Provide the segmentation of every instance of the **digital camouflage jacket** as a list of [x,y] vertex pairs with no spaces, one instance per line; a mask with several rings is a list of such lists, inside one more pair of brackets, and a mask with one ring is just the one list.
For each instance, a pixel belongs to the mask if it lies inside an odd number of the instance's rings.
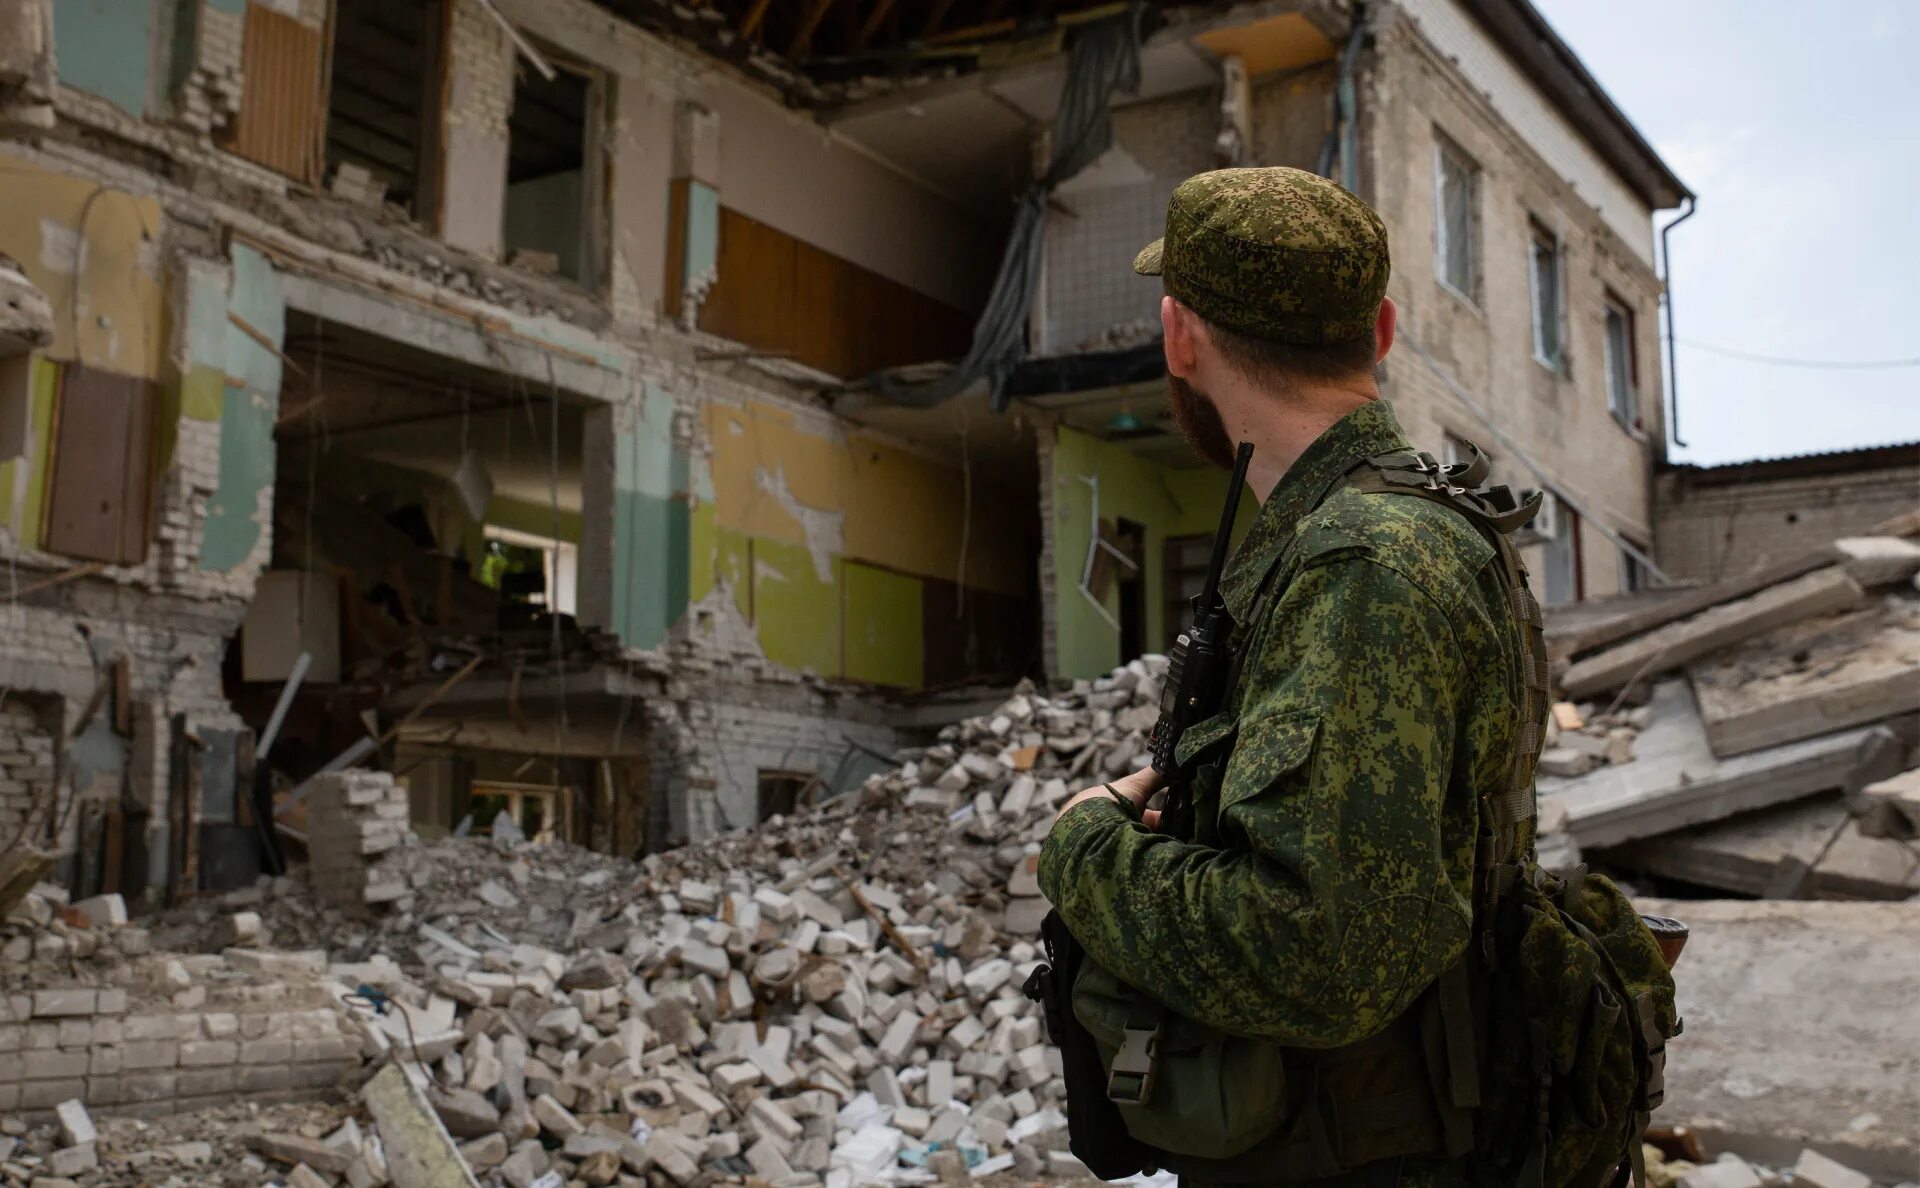
[[[1368,457],[1410,448],[1388,404],[1373,401],[1357,409],[1314,441],[1271,493],[1221,581],[1242,661],[1225,712],[1188,730],[1180,756],[1204,756],[1195,785],[1195,836],[1179,838],[1151,833],[1110,800],[1090,799],[1061,817],[1046,840],[1038,868],[1041,887],[1093,960],[1175,1012],[1226,1032],[1307,1048],[1344,1046],[1380,1032],[1463,952],[1469,937],[1478,794],[1505,785],[1524,708],[1522,642],[1501,583],[1497,551],[1463,515],[1426,499],[1358,492],[1342,480]],[[1445,1183],[1456,1178],[1445,1165],[1407,1168],[1402,1183]]]

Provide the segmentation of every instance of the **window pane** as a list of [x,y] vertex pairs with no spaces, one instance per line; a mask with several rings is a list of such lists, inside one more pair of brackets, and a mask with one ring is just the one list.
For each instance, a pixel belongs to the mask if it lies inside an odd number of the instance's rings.
[[1630,426],[1637,416],[1630,369],[1631,349],[1627,316],[1617,308],[1609,307],[1606,314],[1606,366],[1610,409],[1615,416]]
[[1443,279],[1460,292],[1471,295],[1474,277],[1473,205],[1476,171],[1471,162],[1443,146],[1439,151],[1439,175],[1438,180],[1440,265]]
[[1557,366],[1561,358],[1558,261],[1556,244],[1551,240],[1536,236],[1532,242],[1532,291],[1534,311],[1534,336],[1536,353],[1544,361]]

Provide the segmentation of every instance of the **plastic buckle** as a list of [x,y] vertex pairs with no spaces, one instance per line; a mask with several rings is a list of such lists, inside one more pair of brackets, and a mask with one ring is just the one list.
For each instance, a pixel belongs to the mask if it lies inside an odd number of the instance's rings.
[[1146,1029],[1127,1026],[1124,1031],[1123,1041],[1112,1062],[1107,1095],[1115,1103],[1143,1106],[1149,1104],[1157,1077],[1157,1048],[1164,1031],[1162,1026]]

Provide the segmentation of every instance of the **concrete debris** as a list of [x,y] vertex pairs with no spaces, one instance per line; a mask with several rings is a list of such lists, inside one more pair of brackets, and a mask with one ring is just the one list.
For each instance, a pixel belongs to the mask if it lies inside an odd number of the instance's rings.
[[[1598,623],[1576,614],[1571,629],[1548,632],[1563,664],[1560,687],[1579,701],[1555,702],[1538,768],[1543,811],[1540,849],[1565,866],[1586,852],[1613,869],[1635,870],[1742,895],[1900,898],[1917,891],[1910,857],[1874,840],[1920,835],[1920,803],[1875,783],[1913,766],[1920,729],[1920,600],[1906,583],[1920,570],[1920,546],[1906,521],[1889,521],[1876,535],[1852,538],[1723,584],[1674,596],[1664,592]],[[1545,803],[1561,805],[1547,829]]]
[[[33,1018],[97,1017],[116,978],[153,987],[139,1007],[169,1024],[186,1013],[174,996],[198,990],[195,1040],[168,1032],[161,1058],[180,1076],[188,1059],[245,1063],[253,1014],[220,995],[218,978],[321,996],[330,1024],[352,1035],[352,1052],[321,1096],[376,1069],[358,1108],[326,1127],[258,1128],[245,1145],[271,1176],[399,1185],[689,1183],[754,1177],[792,1187],[971,1179],[1018,1168],[1063,1175],[1066,1136],[1058,1058],[1022,985],[1041,955],[1033,932],[1046,908],[1033,870],[1040,843],[1070,789],[1142,767],[1166,661],[1156,656],[1050,695],[1025,686],[994,712],[955,726],[853,792],[750,831],[632,862],[557,843],[470,836],[426,845],[410,835],[388,838],[392,781],[353,770],[314,786],[314,835],[351,852],[319,869],[160,913],[142,923],[161,950],[134,964],[105,938],[143,930],[75,928],[56,919],[35,935],[93,938],[92,980],[69,990],[43,965]],[[373,899],[365,889],[383,879],[402,893]],[[314,894],[345,871],[350,891]]]
[[1868,836],[1906,840],[1920,837],[1920,767],[1915,767],[1898,775],[1865,785],[1860,794],[1861,830]]

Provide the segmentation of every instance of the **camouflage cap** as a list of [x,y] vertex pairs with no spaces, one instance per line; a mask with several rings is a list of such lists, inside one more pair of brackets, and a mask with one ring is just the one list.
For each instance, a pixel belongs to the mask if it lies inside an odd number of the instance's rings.
[[1388,283],[1389,255],[1386,230],[1379,216],[1356,196],[1327,178],[1290,167],[1225,169],[1199,174],[1180,184],[1169,201],[1165,237],[1150,244],[1134,259],[1134,270],[1141,275],[1162,275],[1167,293],[1216,325],[1250,336],[1304,346],[1354,339],[1372,329]]

